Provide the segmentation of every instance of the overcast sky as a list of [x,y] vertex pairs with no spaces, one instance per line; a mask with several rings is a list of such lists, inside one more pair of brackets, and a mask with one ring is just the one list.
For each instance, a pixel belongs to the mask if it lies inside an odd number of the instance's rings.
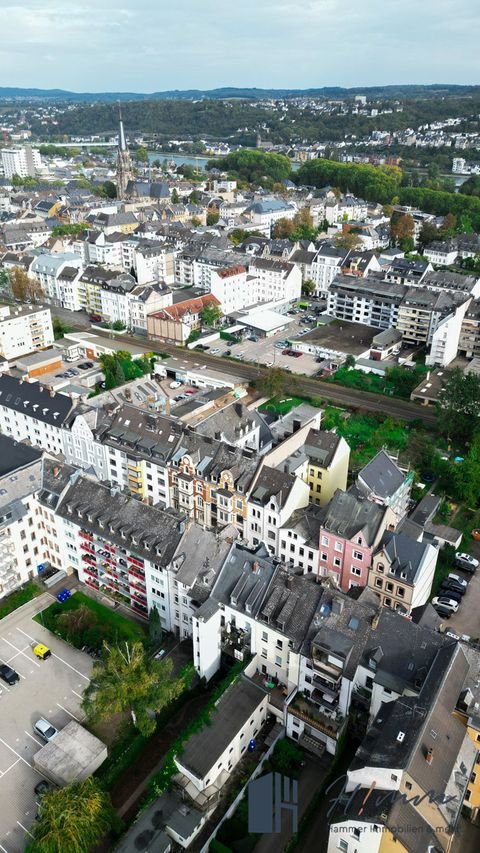
[[174,89],[240,86],[303,88],[328,85],[357,86],[396,83],[480,83],[478,47],[480,33],[478,0],[298,0],[117,0],[0,0],[0,86],[13,86],[68,89],[78,91],[128,91],[149,92]]

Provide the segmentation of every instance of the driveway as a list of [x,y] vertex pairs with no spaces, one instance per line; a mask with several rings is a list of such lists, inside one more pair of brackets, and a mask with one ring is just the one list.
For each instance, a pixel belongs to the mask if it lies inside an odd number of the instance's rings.
[[[30,839],[30,831],[38,806],[33,789],[41,777],[33,765],[33,756],[44,744],[33,732],[33,725],[39,717],[44,717],[58,728],[62,728],[72,719],[80,721],[84,718],[80,706],[82,694],[89,682],[93,663],[89,656],[73,648],[34,621],[33,616],[51,604],[54,599],[49,593],[45,593],[2,619],[0,623],[0,661],[6,663],[18,672],[21,680],[11,687],[1,682],[0,706],[2,710],[2,723],[0,732],[0,851],[7,853],[21,853]],[[35,658],[31,647],[38,642],[43,642],[52,650],[52,656],[46,661],[40,661]]]

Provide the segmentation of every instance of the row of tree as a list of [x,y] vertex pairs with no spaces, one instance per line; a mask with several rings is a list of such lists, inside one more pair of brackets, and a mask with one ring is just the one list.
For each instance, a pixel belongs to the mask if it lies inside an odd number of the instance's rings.
[[402,172],[398,167],[390,166],[374,166],[367,164],[342,163],[320,158],[304,163],[297,172],[297,183],[311,185],[321,188],[326,186],[337,187],[344,192],[349,191],[371,202],[389,203],[398,194],[402,178]]

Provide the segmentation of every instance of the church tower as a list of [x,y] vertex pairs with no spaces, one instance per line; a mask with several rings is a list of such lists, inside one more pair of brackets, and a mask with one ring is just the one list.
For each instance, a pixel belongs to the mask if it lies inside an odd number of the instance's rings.
[[121,110],[119,107],[119,130],[117,160],[117,199],[125,199],[127,195],[127,188],[129,181],[133,180],[133,173],[131,161],[127,145],[126,140],[123,122],[121,114]]

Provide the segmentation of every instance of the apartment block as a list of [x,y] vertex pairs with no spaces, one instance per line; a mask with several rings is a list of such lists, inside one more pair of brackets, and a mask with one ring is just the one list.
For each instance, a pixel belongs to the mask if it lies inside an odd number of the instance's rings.
[[51,313],[49,309],[35,306],[26,306],[10,308],[6,306],[0,306],[0,354],[4,359],[11,360],[45,348],[51,346],[54,340]]

